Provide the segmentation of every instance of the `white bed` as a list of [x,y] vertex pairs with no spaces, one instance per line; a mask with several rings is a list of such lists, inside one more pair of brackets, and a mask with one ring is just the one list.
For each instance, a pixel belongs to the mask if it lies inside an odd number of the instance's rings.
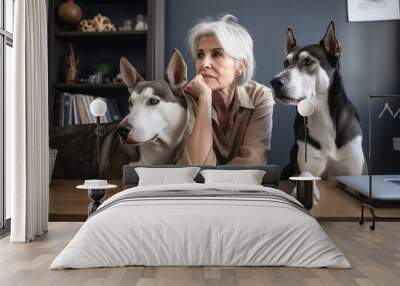
[[350,268],[350,263],[338,249],[318,223],[294,198],[276,189],[262,186],[233,184],[176,184],[161,186],[140,186],[128,189],[115,195],[107,200],[99,207],[98,211],[87,220],[72,240],[51,264],[50,269],[106,267],[135,265],[156,266],[278,266]]

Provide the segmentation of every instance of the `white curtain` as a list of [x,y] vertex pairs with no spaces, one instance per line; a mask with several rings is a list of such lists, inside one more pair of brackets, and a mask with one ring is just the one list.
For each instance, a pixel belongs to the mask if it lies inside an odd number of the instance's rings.
[[11,233],[10,242],[28,242],[48,231],[49,162],[48,119],[48,70],[47,35],[47,15],[46,0],[19,0],[15,2],[14,35],[14,64],[13,80],[14,94],[6,97],[6,187],[11,188]]

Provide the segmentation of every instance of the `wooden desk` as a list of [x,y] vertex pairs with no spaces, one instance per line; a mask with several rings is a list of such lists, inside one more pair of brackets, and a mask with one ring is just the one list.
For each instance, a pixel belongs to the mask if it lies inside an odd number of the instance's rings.
[[[84,221],[87,217],[87,207],[90,202],[87,193],[75,189],[76,185],[83,183],[83,180],[53,180],[50,186],[49,203],[49,213],[50,221]],[[332,181],[326,180],[316,182],[322,195],[318,206],[313,208],[311,212],[318,220],[325,221],[357,221],[360,216],[360,202],[339,188]],[[400,209],[376,209],[377,216],[400,216]],[[109,180],[109,183],[118,185],[118,188],[106,192],[105,199],[122,190],[122,181],[114,180]],[[290,194],[296,184],[289,181],[281,181],[279,189],[280,189]],[[365,211],[366,218],[371,217],[369,212]]]

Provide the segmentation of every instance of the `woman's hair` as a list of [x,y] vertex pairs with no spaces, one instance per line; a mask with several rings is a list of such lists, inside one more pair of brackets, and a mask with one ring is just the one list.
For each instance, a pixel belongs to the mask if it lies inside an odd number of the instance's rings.
[[238,63],[243,60],[244,65],[244,69],[238,80],[238,85],[243,85],[249,80],[251,80],[253,76],[255,68],[255,63],[253,51],[253,41],[247,30],[237,22],[237,18],[228,14],[215,21],[206,19],[195,25],[188,33],[188,42],[194,61],[196,61],[198,43],[201,37],[214,35],[218,40],[227,55],[231,56]]

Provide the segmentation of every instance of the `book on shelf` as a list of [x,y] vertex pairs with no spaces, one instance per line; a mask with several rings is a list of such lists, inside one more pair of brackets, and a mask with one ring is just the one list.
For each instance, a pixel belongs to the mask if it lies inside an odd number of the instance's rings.
[[90,103],[96,98],[101,98],[105,102],[107,106],[107,110],[105,115],[100,117],[100,123],[110,123],[121,119],[121,116],[116,100],[107,98],[96,97],[91,95],[79,94],[73,94],[64,92],[60,96],[60,103],[59,126],[64,126],[82,124],[89,124],[96,123],[96,119],[90,112]]

